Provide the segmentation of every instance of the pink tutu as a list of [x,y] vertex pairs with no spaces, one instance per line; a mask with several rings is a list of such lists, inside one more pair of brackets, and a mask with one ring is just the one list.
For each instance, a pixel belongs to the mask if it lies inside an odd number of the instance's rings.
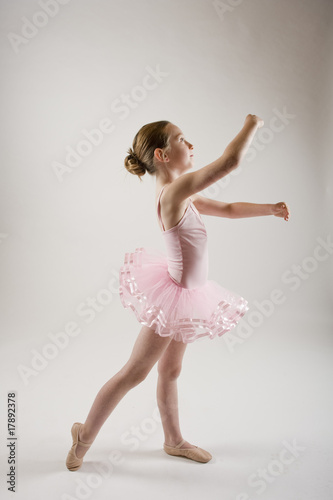
[[168,272],[168,264],[166,255],[158,250],[149,248],[136,248],[134,253],[125,253],[124,266],[121,266],[119,276],[119,291],[121,302],[125,308],[131,308],[140,323],[149,327],[154,327],[156,333],[163,337],[170,336],[175,340],[190,343],[201,337],[215,338],[234,328],[248,309],[248,303],[244,298],[222,287],[214,281],[208,279],[203,286],[190,289],[181,286],[171,278]]

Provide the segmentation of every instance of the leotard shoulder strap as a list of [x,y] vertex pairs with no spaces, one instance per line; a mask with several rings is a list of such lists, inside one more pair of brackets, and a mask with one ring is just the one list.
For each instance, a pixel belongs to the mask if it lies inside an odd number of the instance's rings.
[[[161,217],[161,213],[160,200],[162,192],[166,185],[166,183],[161,189],[158,197],[157,204],[157,210],[158,218],[164,231],[166,231]],[[193,210],[193,203],[191,198],[189,198],[190,201],[187,206],[181,219],[181,221],[190,207],[191,205]],[[194,206],[194,211],[198,216],[198,213],[195,207]],[[177,222],[176,227],[180,222],[179,220],[178,223]]]
[[164,185],[161,189],[158,197],[157,204],[157,210],[158,218],[160,222],[163,229],[164,232],[165,230],[165,228],[161,217],[160,208],[160,199],[162,192],[166,185]]

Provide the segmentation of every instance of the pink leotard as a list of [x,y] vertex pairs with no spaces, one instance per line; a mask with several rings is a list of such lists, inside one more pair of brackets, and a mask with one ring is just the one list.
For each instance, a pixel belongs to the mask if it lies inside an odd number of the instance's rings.
[[162,233],[165,241],[168,264],[168,275],[181,287],[190,289],[200,287],[206,283],[208,276],[208,256],[207,233],[203,222],[199,213],[190,198],[190,202],[185,211],[180,221],[172,228],[165,230],[161,216],[160,201],[161,195],[165,186],[163,186],[159,194],[157,204],[157,212],[159,220],[163,229]]

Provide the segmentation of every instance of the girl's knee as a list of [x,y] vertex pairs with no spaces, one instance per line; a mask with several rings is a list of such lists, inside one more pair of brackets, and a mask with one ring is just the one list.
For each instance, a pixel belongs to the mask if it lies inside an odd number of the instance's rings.
[[121,371],[120,370],[119,374],[122,378],[123,384],[129,386],[130,388],[134,387],[138,385],[145,380],[148,375],[150,370],[147,370],[147,367],[133,367],[127,366],[125,365]]
[[158,366],[158,372],[159,376],[165,379],[170,380],[174,380],[178,378],[181,372],[182,366],[182,364],[170,365],[169,366],[164,363],[159,363]]

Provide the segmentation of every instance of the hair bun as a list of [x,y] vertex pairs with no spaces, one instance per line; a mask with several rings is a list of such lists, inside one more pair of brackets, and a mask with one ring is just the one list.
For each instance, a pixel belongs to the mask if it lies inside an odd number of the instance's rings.
[[127,170],[134,175],[138,175],[139,177],[143,176],[146,172],[146,168],[144,164],[138,157],[132,148],[128,148],[128,155],[125,159],[124,163]]
[[129,159],[136,161],[137,161],[138,164],[139,162],[139,160],[137,156],[131,147],[130,149],[129,147],[128,153],[129,153],[128,155]]
[[129,148],[128,153],[128,159],[134,163],[136,163],[141,166],[145,169],[145,167],[143,163],[138,157],[137,155],[132,148]]

